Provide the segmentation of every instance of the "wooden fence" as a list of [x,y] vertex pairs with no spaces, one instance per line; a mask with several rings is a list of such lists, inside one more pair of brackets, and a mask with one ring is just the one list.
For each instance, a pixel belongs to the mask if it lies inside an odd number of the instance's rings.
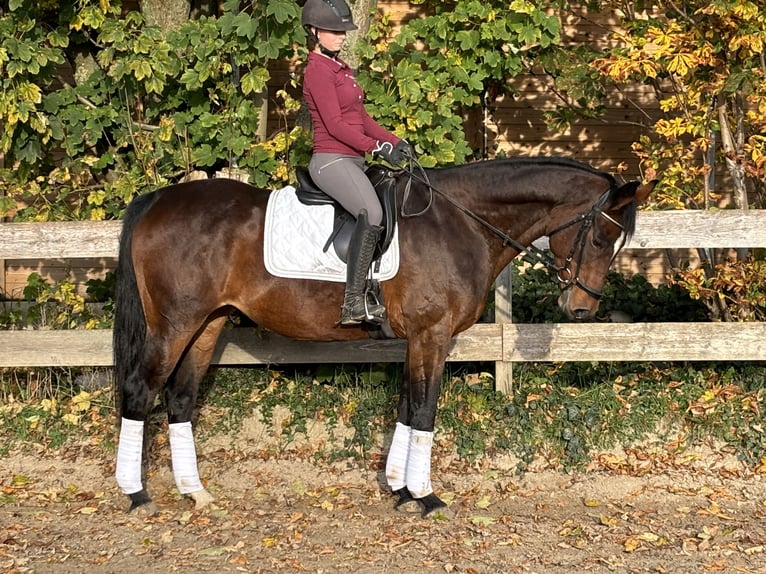
[[[478,324],[455,337],[448,361],[495,361],[498,390],[509,390],[511,363],[527,361],[733,361],[766,360],[766,323],[597,323],[515,324],[510,322],[510,275],[507,269],[498,280],[496,294],[496,324]],[[643,212],[639,214],[636,233],[630,245],[634,249],[723,248],[766,247],[766,210],[732,211],[708,211]],[[399,340],[314,343],[291,340],[274,334],[258,334],[249,328],[224,331],[212,363],[220,365],[309,363],[403,362],[406,344]],[[112,258],[116,256],[120,222],[63,222],[59,223],[0,223],[0,259],[41,259]],[[0,367],[65,366],[108,366],[112,364],[110,330],[84,331],[19,330],[0,332]]]

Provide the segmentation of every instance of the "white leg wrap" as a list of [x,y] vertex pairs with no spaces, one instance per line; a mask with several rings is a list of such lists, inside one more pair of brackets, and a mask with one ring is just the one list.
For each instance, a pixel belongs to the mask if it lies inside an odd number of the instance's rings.
[[138,421],[122,418],[118,447],[116,469],[115,475],[118,484],[124,494],[132,494],[142,490],[141,470],[144,427],[143,421]]
[[416,498],[422,498],[433,492],[430,476],[431,462],[431,454],[433,442],[433,432],[412,430],[409,453],[406,470],[406,479],[407,487],[411,494]]
[[182,494],[189,494],[203,489],[198,472],[196,453],[191,422],[169,424],[169,431],[172,465],[175,482],[178,489]]
[[406,477],[407,463],[410,446],[410,439],[411,427],[399,422],[397,422],[387,459],[386,468],[386,476],[387,482],[392,491],[396,491],[406,486]]

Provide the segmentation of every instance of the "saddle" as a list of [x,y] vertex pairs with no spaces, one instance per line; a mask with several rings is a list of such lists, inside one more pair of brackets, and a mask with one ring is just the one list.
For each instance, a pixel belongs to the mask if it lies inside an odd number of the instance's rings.
[[[356,218],[347,211],[334,199],[321,190],[312,180],[307,167],[301,166],[296,168],[296,196],[300,202],[306,205],[332,205],[335,210],[333,229],[323,248],[324,253],[332,246],[340,259],[346,264],[350,240],[356,224]],[[396,178],[394,172],[381,166],[373,165],[366,170],[366,174],[374,186],[383,211],[383,219],[381,224],[383,228],[373,259],[377,262],[389,246],[393,238],[396,227],[396,201],[395,184]]]

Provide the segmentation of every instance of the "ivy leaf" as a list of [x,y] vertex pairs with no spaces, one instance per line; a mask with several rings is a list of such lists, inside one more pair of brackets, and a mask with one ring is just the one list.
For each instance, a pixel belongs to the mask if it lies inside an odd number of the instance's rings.
[[286,0],[273,0],[268,3],[267,10],[267,15],[273,16],[276,21],[280,23],[285,23],[289,21],[293,18],[297,17],[297,10],[295,2]]

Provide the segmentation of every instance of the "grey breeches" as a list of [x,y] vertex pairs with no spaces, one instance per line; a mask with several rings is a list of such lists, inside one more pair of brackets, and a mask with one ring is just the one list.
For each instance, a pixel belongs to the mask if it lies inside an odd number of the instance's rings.
[[382,209],[376,193],[370,181],[364,172],[365,166],[365,161],[363,157],[338,154],[322,153],[314,153],[309,164],[309,172],[314,182],[326,193],[335,199],[348,211],[357,217],[362,209],[366,209],[370,225],[380,225],[382,221]]

